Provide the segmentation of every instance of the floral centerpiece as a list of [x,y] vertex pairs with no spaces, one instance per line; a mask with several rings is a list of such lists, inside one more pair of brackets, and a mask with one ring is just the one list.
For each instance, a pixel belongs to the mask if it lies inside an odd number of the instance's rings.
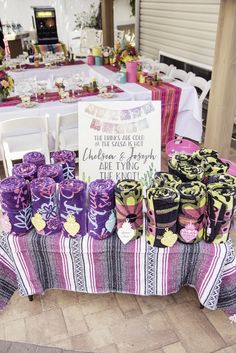
[[130,44],[126,44],[125,46],[117,45],[115,50],[113,51],[111,61],[112,65],[117,67],[119,68],[126,67],[126,63],[131,61],[135,61],[138,60],[138,54],[136,48]]
[[14,86],[14,80],[9,76],[7,74],[4,70],[1,70],[0,73],[0,101],[2,101],[7,98],[12,90],[13,90]]

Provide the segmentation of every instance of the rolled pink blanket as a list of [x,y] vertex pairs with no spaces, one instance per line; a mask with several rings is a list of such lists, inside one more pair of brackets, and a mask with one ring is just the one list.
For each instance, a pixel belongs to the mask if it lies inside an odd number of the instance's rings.
[[38,178],[45,177],[49,177],[53,179],[56,183],[59,183],[64,180],[63,174],[63,170],[61,165],[59,164],[47,164],[40,166],[38,170]]
[[37,168],[40,166],[45,164],[45,156],[40,152],[32,151],[34,152],[29,152],[24,155],[23,158],[23,162],[26,163],[31,163],[35,164]]
[[26,180],[31,181],[37,177],[37,168],[35,164],[29,163],[20,163],[15,165],[14,164],[12,172],[13,176],[17,177],[21,177],[25,179]]
[[65,180],[68,179],[75,179],[75,160],[76,156],[75,152],[67,150],[60,150],[62,151],[57,151],[53,152],[51,156],[54,163],[58,163],[62,165],[64,178]]
[[57,205],[56,190],[56,182],[52,178],[46,177],[42,177],[33,180],[30,185],[31,190],[32,204],[33,213],[32,222],[38,234],[43,235],[50,235],[58,233],[61,229],[60,225],[60,221],[58,215]]
[[23,178],[14,176],[3,179],[0,184],[0,195],[1,205],[3,213],[1,220],[3,230],[7,233],[11,233],[19,236],[26,234],[32,227],[31,220],[32,213],[30,193],[28,185],[29,185]]

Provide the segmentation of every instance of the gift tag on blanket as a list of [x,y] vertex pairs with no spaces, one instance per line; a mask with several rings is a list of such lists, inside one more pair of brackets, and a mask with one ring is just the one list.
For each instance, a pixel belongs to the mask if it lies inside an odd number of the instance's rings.
[[76,222],[75,217],[72,215],[68,215],[66,219],[66,222],[64,223],[64,227],[67,232],[72,236],[74,236],[79,232],[80,228],[80,224]]
[[167,228],[166,230],[165,228],[165,234],[164,232],[163,236],[161,240],[161,243],[167,247],[171,247],[176,243],[178,236],[177,238],[177,234],[173,233],[172,231]]
[[190,223],[184,227],[184,228],[180,230],[180,234],[182,238],[186,243],[190,243],[191,242],[197,238],[198,232],[195,228],[194,224]]
[[122,226],[118,231],[118,236],[122,242],[123,244],[127,244],[133,238],[135,234],[135,232],[128,220],[125,221]]
[[8,215],[3,215],[1,219],[1,223],[2,229],[5,233],[10,233],[12,229],[12,226],[9,219]]
[[46,223],[42,217],[42,216],[39,212],[35,213],[31,220],[32,223],[35,228],[38,232],[42,231],[46,226]]

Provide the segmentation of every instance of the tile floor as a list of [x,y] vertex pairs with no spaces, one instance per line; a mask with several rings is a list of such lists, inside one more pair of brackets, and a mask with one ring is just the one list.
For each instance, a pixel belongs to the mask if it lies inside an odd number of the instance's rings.
[[[0,313],[0,339],[21,342],[43,345],[65,349],[90,351],[105,353],[216,353],[236,353],[236,324],[232,324],[222,311],[200,310],[197,296],[194,289],[186,287],[177,293],[166,297],[143,297],[117,294],[93,295],[54,290],[48,291],[43,295],[35,297],[33,302],[29,302],[27,298],[23,298],[16,292],[5,310]],[[232,148],[231,159],[236,163],[236,152]],[[236,231],[232,236],[236,239]],[[163,164],[166,168],[166,159]]]

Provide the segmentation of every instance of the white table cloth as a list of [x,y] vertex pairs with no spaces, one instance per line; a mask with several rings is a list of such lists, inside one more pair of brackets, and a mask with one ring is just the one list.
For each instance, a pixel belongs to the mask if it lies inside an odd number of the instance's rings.
[[[180,81],[174,81],[173,84],[182,88],[179,105],[179,109],[176,126],[176,134],[193,139],[197,141],[201,141],[202,129],[201,111],[200,111],[197,93],[194,87]],[[89,66],[85,63],[80,65],[63,66],[57,69],[35,68],[30,69],[20,72],[8,72],[14,79],[16,83],[29,78],[35,77],[39,80],[48,80],[51,85],[54,79],[58,77],[68,77],[77,73],[83,72],[86,77],[94,77],[108,84],[115,82],[116,74],[102,66]],[[65,114],[77,111],[78,107],[77,103],[69,104],[59,102],[53,102],[43,103],[31,109],[23,109],[16,106],[0,108],[0,121],[17,118],[17,117],[40,116],[49,115],[49,127],[51,135],[50,140],[50,148],[54,149],[54,144],[52,136],[55,135],[56,117],[57,113]],[[138,84],[132,83],[115,84],[125,92],[116,94],[112,100],[151,100],[152,92]],[[101,98],[97,96],[91,96],[80,99],[83,100],[101,101]]]

